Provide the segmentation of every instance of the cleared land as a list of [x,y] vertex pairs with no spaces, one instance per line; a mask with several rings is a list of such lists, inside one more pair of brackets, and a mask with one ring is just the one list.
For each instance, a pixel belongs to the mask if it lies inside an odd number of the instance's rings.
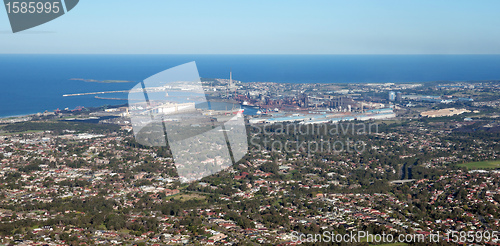
[[466,167],[470,170],[485,169],[491,169],[500,168],[500,161],[481,161],[479,162],[474,162],[459,164],[458,166],[462,167]]
[[206,199],[206,197],[201,195],[191,193],[185,194],[187,193],[181,193],[174,195],[167,198],[169,199],[173,198],[175,200],[179,200],[185,202],[183,201],[194,200],[202,200]]

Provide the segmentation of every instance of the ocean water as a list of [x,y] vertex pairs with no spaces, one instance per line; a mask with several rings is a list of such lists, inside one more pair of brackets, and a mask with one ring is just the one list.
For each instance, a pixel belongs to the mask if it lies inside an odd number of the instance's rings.
[[[123,104],[127,101],[95,99],[93,95],[74,97],[63,97],[64,94],[114,90],[127,90],[132,88],[137,82],[166,69],[192,61],[196,61],[201,78],[228,78],[232,68],[234,80],[246,82],[313,83],[359,83],[382,82],[419,82],[445,80],[454,81],[479,80],[500,80],[500,55],[0,55],[0,117],[29,114],[49,110],[68,108]],[[136,83],[97,83],[69,80],[72,78],[77,78],[101,80],[122,80],[135,81]],[[100,95],[104,97],[127,98],[125,93]]]

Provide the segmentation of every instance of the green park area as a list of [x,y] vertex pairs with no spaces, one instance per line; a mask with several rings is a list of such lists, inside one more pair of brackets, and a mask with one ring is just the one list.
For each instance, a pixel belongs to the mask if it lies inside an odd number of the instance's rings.
[[466,167],[470,170],[485,169],[495,169],[500,167],[500,161],[481,161],[479,162],[472,162],[460,164],[458,166],[462,167]]

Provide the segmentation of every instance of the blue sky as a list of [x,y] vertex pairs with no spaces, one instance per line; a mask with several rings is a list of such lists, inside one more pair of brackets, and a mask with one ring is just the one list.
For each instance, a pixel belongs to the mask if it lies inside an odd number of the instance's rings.
[[56,53],[79,54],[500,54],[500,1],[426,0],[411,1],[397,0],[348,0],[342,1],[244,0],[82,0],[71,12],[51,22],[17,34],[11,33],[6,11],[0,8],[0,53]]

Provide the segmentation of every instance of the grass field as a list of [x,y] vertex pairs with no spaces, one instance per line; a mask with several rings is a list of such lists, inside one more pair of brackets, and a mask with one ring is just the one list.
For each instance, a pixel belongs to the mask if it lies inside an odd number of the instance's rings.
[[481,161],[479,162],[474,162],[459,164],[458,166],[462,167],[466,167],[470,170],[485,169],[491,169],[500,168],[500,161]]
[[1,131],[0,136],[9,136],[22,134],[33,133],[39,132],[43,132],[43,130],[26,130],[28,131],[16,132],[9,132],[11,133],[6,132],[2,132]]
[[202,200],[206,199],[206,197],[202,195],[192,193],[188,194],[184,193],[181,193],[174,195],[167,198],[167,199],[171,199],[172,198],[175,200],[183,201],[192,200]]
[[401,120],[381,120],[380,123],[384,123],[388,125],[398,123],[398,124],[401,123]]

